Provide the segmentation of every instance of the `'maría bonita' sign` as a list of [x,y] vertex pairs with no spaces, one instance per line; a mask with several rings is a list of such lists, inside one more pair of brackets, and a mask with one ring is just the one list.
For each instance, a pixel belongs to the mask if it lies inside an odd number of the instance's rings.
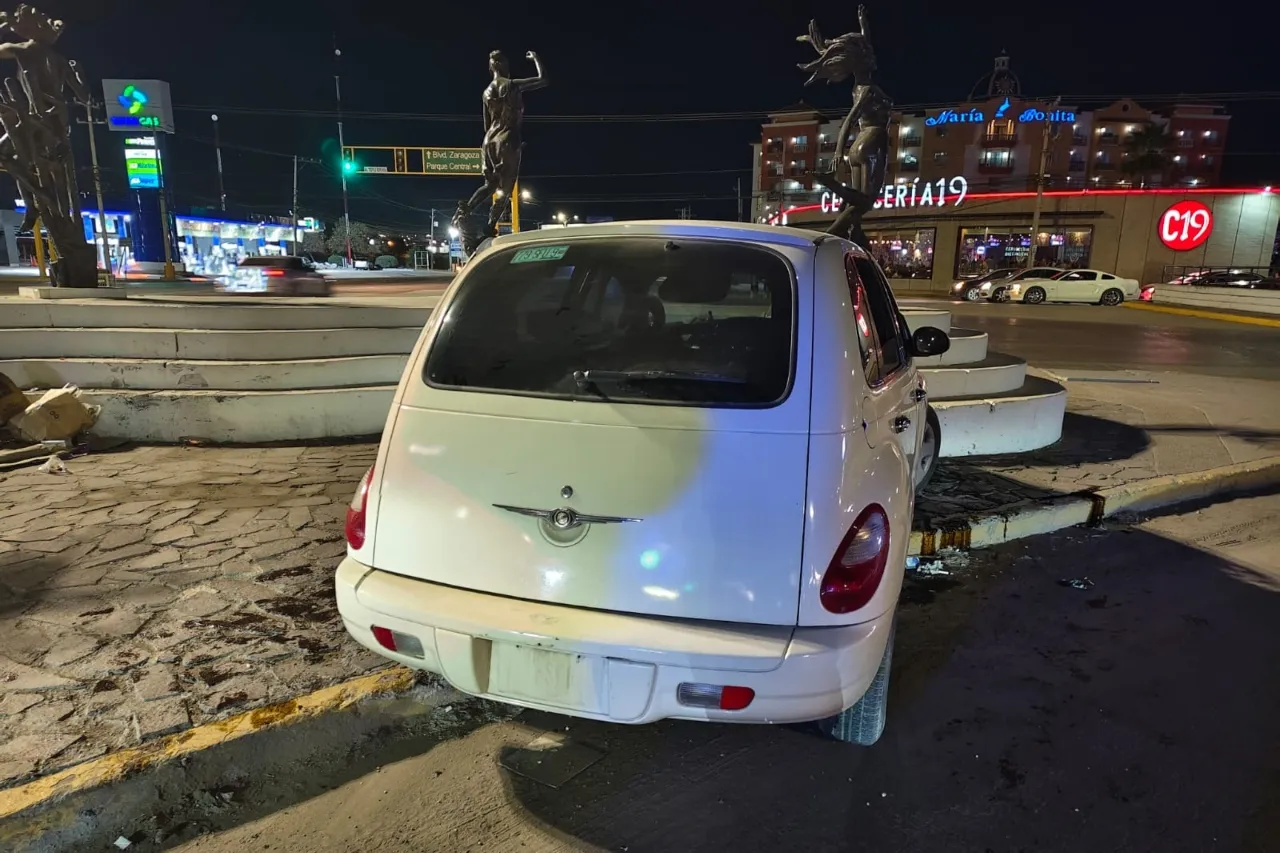
[[[929,127],[952,124],[961,124],[982,123],[987,120],[984,111],[975,108],[966,110],[945,109],[925,118],[925,124]],[[1057,109],[1043,110],[1031,106],[1018,114],[1016,121],[1027,123],[1034,122],[1073,123],[1077,120],[1074,111]],[[994,118],[998,119],[1003,118],[1009,106],[1007,99],[995,112]]]
[[[967,194],[968,182],[962,175],[930,182],[916,179],[910,183],[898,183],[885,186],[882,192],[873,205],[874,209],[892,209],[914,207],[943,207],[948,205],[957,206],[962,203]],[[821,195],[820,204],[821,213],[839,212],[844,200],[830,192],[825,192]]]

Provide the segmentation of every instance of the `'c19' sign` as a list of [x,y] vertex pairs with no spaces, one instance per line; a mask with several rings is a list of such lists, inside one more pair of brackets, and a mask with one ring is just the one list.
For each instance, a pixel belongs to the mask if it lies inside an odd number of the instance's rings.
[[[886,185],[873,205],[873,209],[887,209],[934,206],[943,207],[950,203],[956,207],[965,199],[968,187],[967,179],[961,175],[950,178],[923,182],[918,178],[911,182]],[[843,203],[842,199],[828,191],[821,194],[820,207],[822,213],[827,214],[839,211]]]
[[1170,207],[1161,215],[1158,225],[1158,231],[1161,242],[1168,248],[1177,251],[1186,251],[1198,247],[1207,241],[1212,232],[1213,219],[1212,212],[1205,204],[1192,200],[1183,200]]

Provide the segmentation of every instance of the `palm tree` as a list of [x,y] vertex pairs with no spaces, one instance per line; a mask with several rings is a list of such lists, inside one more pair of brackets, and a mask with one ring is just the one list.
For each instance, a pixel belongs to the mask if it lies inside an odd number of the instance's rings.
[[1174,144],[1174,138],[1164,127],[1152,124],[1136,130],[1126,137],[1124,143],[1124,156],[1121,166],[1121,171],[1145,186],[1148,177],[1155,175],[1163,175],[1173,163],[1172,149]]

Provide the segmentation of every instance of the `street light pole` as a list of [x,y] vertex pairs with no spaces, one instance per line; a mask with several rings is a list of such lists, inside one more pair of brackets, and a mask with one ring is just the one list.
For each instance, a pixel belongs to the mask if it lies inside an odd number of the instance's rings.
[[98,228],[101,240],[99,254],[100,260],[107,275],[109,284],[112,280],[112,268],[107,244],[108,238],[106,227],[104,204],[101,183],[101,174],[98,159],[94,126],[95,124],[92,101],[85,104],[87,118],[86,125],[88,129],[92,171],[98,211]]
[[291,216],[293,227],[293,254],[300,255],[298,215],[297,205],[298,203],[298,156],[295,154],[293,158],[293,186],[291,212]]
[[346,256],[348,267],[353,266],[353,260],[350,235],[349,203],[345,164],[345,147],[342,116],[339,62],[340,63],[341,51],[335,47],[334,53],[335,59],[335,73],[334,78],[338,117],[337,125],[340,150],[340,156],[339,171],[341,179]]
[[211,117],[214,129],[215,145],[220,203],[220,209],[224,214],[226,210],[226,195],[224,186],[223,165],[221,154],[218,116],[214,113]]
[[[1046,120],[1043,129],[1039,162],[1036,178],[1036,196],[1033,212],[1031,228],[1030,243],[1026,265],[1027,270],[1036,266],[1036,250],[1048,159],[1050,151],[1050,142],[1056,135],[1053,131],[1054,124]],[[1052,102],[1050,111],[1057,108],[1061,100],[1059,96]]]

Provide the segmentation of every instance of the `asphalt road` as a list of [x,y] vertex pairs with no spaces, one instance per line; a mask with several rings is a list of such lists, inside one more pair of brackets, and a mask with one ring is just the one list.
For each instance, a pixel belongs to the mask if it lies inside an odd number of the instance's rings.
[[[359,763],[375,769],[299,767],[296,779],[263,780],[247,795],[256,813],[225,817],[178,850],[237,853],[248,850],[411,851],[836,851],[1274,851],[1280,834],[1280,631],[1280,497],[1271,494],[1110,530],[1074,530],[981,552],[949,578],[910,583],[901,608],[888,729],[870,750],[835,743],[798,728],[667,723],[633,729],[529,713],[510,721],[478,724],[459,737],[365,757]],[[528,755],[531,740],[550,731],[569,736],[573,750],[538,753],[529,766],[536,773],[552,770],[586,747],[600,758],[556,789],[511,772],[498,762]],[[1093,587],[1080,591],[1059,581],[1084,575]]]
[[988,332],[991,350],[1016,354],[1032,365],[1058,371],[1127,369],[1178,372],[1227,377],[1280,380],[1280,328],[1275,328],[1143,310],[1138,308],[1056,304],[1039,306],[904,299],[903,304],[950,308],[954,326]]

